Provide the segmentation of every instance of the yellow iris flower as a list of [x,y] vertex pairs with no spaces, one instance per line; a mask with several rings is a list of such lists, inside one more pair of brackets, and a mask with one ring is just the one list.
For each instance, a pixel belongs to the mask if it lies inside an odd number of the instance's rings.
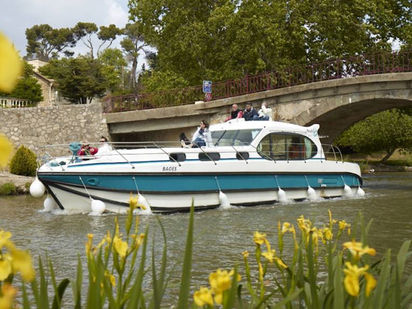
[[374,256],[376,254],[376,250],[367,246],[362,246],[364,245],[360,242],[357,242],[353,240],[354,241],[349,242],[345,242],[343,245],[344,248],[349,250],[354,258],[357,260],[359,260],[362,255],[367,254]]
[[113,242],[114,248],[117,253],[122,257],[125,257],[128,249],[128,243],[124,241],[122,241],[119,237],[115,236]]
[[210,274],[209,277],[209,282],[212,289],[214,293],[219,293],[223,292],[227,290],[231,287],[231,282],[232,280],[229,272],[225,270],[217,269],[217,271]]
[[254,242],[258,245],[262,245],[266,240],[267,242],[266,238],[266,234],[264,233],[260,233],[257,231],[255,231],[254,236]]
[[294,225],[293,225],[288,222],[284,222],[282,226],[281,233],[284,234],[287,232],[292,232],[290,233],[295,234],[295,230]]
[[12,308],[13,304],[13,301],[17,291],[13,286],[7,283],[4,283],[1,288],[0,305],[0,309],[7,309]]
[[35,272],[30,254],[26,251],[21,250],[17,249],[15,249],[11,251],[12,264],[13,272],[15,273],[20,272],[21,276],[24,281],[29,282],[33,281],[35,276]]
[[246,249],[246,251],[243,251],[242,254],[245,259],[247,259],[249,257],[249,253]]
[[[9,141],[4,135],[0,134],[0,167],[3,167],[7,165],[9,161],[13,148],[12,144]],[[1,71],[1,67],[0,69]]]
[[86,243],[85,250],[87,255],[89,255],[91,251],[92,247],[92,244],[94,235],[89,233],[87,236],[88,236],[88,241]]
[[12,272],[12,265],[10,260],[9,255],[3,254],[2,258],[4,259],[0,260],[0,281],[4,281]]
[[273,263],[275,256],[276,258],[276,254],[275,250],[270,250],[266,252],[265,252],[262,253],[262,257],[263,256],[270,262],[268,263]]
[[213,299],[211,291],[209,289],[205,287],[201,287],[199,290],[194,293],[194,300],[197,306],[202,307],[205,305],[209,305],[213,306]]
[[0,33],[0,91],[10,93],[14,88],[19,78],[23,71],[23,64],[21,59],[13,45],[7,38],[7,37]]
[[345,272],[344,284],[345,288],[348,293],[349,294],[353,296],[358,296],[359,294],[360,287],[359,286],[359,277],[363,275],[366,271],[368,268],[368,266],[363,267],[359,268],[357,265],[353,265],[349,262],[346,262],[345,265],[344,274]]
[[276,264],[280,267],[284,269],[288,268],[288,266],[278,257],[273,258],[275,259]]
[[375,288],[377,283],[375,278],[370,274],[369,273],[365,273],[364,275],[366,280],[366,296],[369,296],[372,290]]
[[12,235],[10,232],[6,231],[0,230],[0,249],[4,247],[10,247],[11,245],[10,239]]
[[112,286],[115,287],[116,285],[116,280],[114,275],[112,274],[107,270],[106,269],[105,274],[106,278],[108,278]]

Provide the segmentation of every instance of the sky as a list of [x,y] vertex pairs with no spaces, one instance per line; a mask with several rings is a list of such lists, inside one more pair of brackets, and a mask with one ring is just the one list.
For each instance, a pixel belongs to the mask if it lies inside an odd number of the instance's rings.
[[[15,45],[21,56],[26,56],[26,43],[25,30],[37,24],[49,24],[52,28],[72,27],[80,21],[85,22],[92,22],[99,26],[113,24],[119,27],[123,27],[128,22],[128,10],[127,6],[128,0],[0,0],[1,13],[0,24],[0,31],[4,33]],[[85,49],[79,41],[77,52],[83,53]],[[114,46],[119,45],[119,42],[115,42]]]

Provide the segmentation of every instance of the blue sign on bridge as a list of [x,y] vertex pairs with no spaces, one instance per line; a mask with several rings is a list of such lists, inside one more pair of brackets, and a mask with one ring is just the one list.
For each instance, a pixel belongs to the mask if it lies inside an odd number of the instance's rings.
[[212,93],[212,81],[208,81],[204,80],[203,83],[203,93]]

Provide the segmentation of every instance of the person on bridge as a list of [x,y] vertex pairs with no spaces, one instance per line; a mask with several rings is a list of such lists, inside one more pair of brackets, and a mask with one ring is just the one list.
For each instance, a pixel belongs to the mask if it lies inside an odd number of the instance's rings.
[[246,104],[246,107],[243,113],[243,118],[247,121],[256,120],[253,118],[257,117],[258,118],[259,116],[256,110],[254,109],[250,103]]
[[209,130],[209,125],[207,121],[203,120],[202,120],[199,127],[192,137],[192,148],[198,148],[204,146],[210,146],[212,145],[212,141],[211,134]]
[[235,119],[242,118],[243,114],[242,110],[239,109],[237,104],[233,104],[231,108],[231,111],[229,116],[225,121],[225,122],[230,120]]

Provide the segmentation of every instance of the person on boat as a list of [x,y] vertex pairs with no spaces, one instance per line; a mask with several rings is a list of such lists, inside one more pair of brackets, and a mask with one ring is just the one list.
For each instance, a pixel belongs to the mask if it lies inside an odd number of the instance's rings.
[[95,147],[92,147],[88,144],[83,144],[77,154],[80,156],[91,156],[95,155],[98,151],[99,150]]
[[100,140],[99,141],[100,144],[98,148],[98,153],[99,155],[106,154],[112,151],[113,150],[109,143],[108,144],[108,140],[105,136],[101,136]]
[[242,110],[239,109],[237,104],[233,104],[231,108],[231,111],[229,116],[225,121],[225,122],[230,120],[235,119],[242,118],[243,114]]
[[207,121],[203,120],[202,120],[199,127],[198,128],[194,134],[192,138],[192,148],[196,148],[204,146],[209,146],[213,143],[212,142],[211,134],[209,130],[209,125]]
[[187,148],[190,147],[191,143],[189,139],[187,137],[184,132],[182,132],[179,137],[181,145],[183,148]]
[[267,107],[267,103],[265,102],[263,102],[261,106],[261,108],[258,112],[258,115],[253,117],[253,120],[261,120],[265,121],[270,120],[271,122],[272,118],[271,116],[272,114],[272,109]]
[[249,102],[248,104],[247,102],[246,107],[243,113],[243,119],[244,117],[245,121],[249,121],[254,120],[255,115],[257,117],[258,117],[258,113],[257,112],[252,106]]
[[297,160],[303,160],[305,157],[305,146],[298,137],[293,137],[290,145],[288,149],[288,159]]

